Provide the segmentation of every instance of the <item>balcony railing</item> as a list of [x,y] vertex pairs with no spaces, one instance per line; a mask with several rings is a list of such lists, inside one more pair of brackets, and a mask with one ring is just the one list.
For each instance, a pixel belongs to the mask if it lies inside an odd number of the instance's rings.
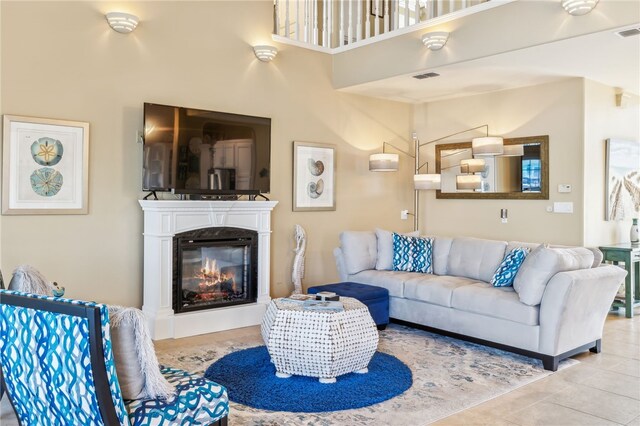
[[380,36],[407,32],[410,28],[439,17],[461,11],[487,2],[489,0],[335,0],[331,1],[315,0],[274,0],[274,34],[283,38],[325,50],[348,46],[355,47]]

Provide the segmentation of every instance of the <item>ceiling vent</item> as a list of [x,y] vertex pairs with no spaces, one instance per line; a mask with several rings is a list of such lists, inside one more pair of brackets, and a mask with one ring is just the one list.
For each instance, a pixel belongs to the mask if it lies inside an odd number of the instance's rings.
[[440,76],[440,74],[433,72],[429,72],[427,73],[416,75],[414,75],[413,78],[421,80],[424,79]]
[[617,35],[624,38],[634,36],[640,35],[640,27],[635,27],[637,28],[633,28],[616,32]]

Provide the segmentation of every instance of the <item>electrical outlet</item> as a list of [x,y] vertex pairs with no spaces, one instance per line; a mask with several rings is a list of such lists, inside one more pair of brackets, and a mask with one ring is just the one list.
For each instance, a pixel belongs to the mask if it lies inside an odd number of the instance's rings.
[[407,220],[408,218],[408,210],[401,210],[401,214],[400,216],[401,220]]
[[508,223],[508,209],[506,209],[502,208],[500,213],[501,221],[502,224]]
[[573,213],[573,202],[554,202],[554,204],[553,209],[555,213]]
[[141,143],[141,145],[144,141],[144,132],[140,130],[137,130],[136,133],[136,139],[137,143]]

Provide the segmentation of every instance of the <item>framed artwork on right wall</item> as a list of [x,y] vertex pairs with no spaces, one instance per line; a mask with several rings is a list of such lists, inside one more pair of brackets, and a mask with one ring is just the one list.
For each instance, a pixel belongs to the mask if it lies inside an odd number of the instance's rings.
[[640,142],[617,139],[606,139],[606,181],[605,220],[628,220],[637,216],[640,208]]

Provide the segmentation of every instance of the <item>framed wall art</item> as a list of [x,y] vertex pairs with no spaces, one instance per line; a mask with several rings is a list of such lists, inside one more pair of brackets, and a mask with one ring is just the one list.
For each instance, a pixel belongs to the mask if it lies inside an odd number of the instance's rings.
[[335,146],[328,144],[294,141],[293,199],[293,211],[329,211],[336,210],[335,191]]
[[2,213],[6,215],[35,214],[88,214],[88,164],[89,142],[89,123],[81,122],[19,116],[4,115],[3,153],[3,180]]
[[640,142],[617,139],[606,139],[606,204],[605,220],[628,220],[632,218],[637,218],[640,205]]

